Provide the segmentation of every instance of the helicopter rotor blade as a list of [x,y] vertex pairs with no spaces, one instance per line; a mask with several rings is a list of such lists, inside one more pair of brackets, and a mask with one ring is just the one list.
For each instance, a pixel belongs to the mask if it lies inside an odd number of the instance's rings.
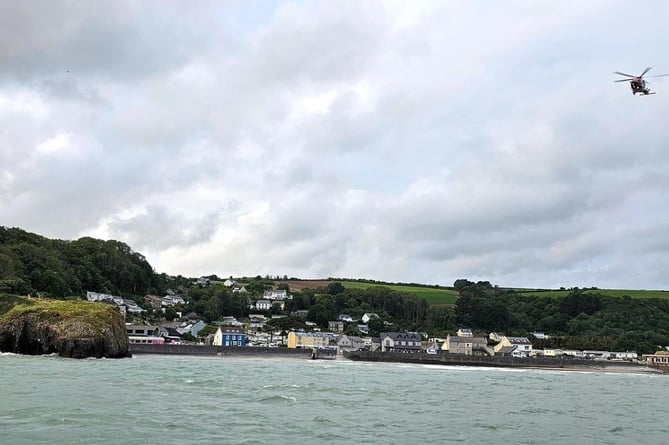
[[614,80],[613,82],[629,82],[633,80],[634,79],[622,79],[618,80]]
[[638,77],[637,76],[631,75],[624,73],[616,71],[616,72],[613,73],[616,74],[629,77],[634,78]]
[[648,76],[648,78],[652,78],[663,77],[669,76],[669,74],[660,74],[662,75],[658,75]]
[[640,77],[640,78],[644,76],[652,67],[649,67],[645,69],[638,77]]

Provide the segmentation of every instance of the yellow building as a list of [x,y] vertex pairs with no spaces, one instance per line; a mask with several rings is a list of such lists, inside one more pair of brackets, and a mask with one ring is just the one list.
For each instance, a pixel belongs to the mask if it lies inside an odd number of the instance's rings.
[[495,354],[502,352],[504,350],[511,350],[513,356],[524,357],[529,357],[532,352],[532,345],[530,341],[527,337],[510,337],[504,336],[500,342],[494,347]]
[[335,339],[334,334],[330,333],[314,332],[288,332],[287,343],[287,348],[311,348],[323,346],[328,346]]

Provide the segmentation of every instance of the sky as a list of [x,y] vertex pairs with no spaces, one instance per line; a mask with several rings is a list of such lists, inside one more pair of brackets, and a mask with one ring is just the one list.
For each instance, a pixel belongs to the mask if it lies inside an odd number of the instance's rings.
[[658,0],[636,5],[628,1],[546,2],[509,0],[451,1],[122,1],[55,0],[0,3],[0,226],[17,227],[51,238],[74,240],[84,236],[123,241],[144,255],[158,273],[197,277],[274,275],[304,278],[342,277],[448,285],[461,278],[514,287],[586,287],[669,290],[669,211],[665,205],[669,183],[669,77],[649,79],[656,96],[638,97],[612,71],[638,74],[651,65],[648,75],[668,73],[669,2]]

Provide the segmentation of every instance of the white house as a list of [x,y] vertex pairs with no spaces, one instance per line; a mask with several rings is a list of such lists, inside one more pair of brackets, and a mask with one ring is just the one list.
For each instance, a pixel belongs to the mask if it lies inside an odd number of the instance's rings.
[[236,283],[237,282],[231,279],[226,279],[223,284],[227,287],[231,287],[235,285]]
[[364,324],[367,324],[373,318],[379,318],[378,314],[374,313],[364,313],[361,319]]
[[337,345],[341,351],[351,351],[364,349],[365,346],[364,341],[361,337],[353,336],[342,335],[337,341]]
[[255,302],[255,309],[260,310],[270,310],[272,306],[272,302],[266,299],[262,299]]
[[380,334],[381,348],[382,352],[417,352],[422,350],[422,339],[420,334],[416,332],[382,332]]
[[234,316],[224,316],[222,319],[222,324],[226,326],[234,326],[238,327],[242,326],[242,323],[237,320]]
[[201,329],[205,327],[204,321],[199,320],[201,321],[185,323],[180,327],[176,329],[179,334],[183,334],[188,333],[196,337]]
[[290,299],[290,296],[288,295],[286,290],[265,290],[263,296],[264,299],[273,300],[281,300]]
[[165,306],[172,306],[180,304],[185,304],[185,300],[181,297],[177,295],[166,295],[166,296],[162,298],[162,305]]
[[109,294],[100,293],[88,291],[87,294],[87,300],[93,302],[108,301],[112,302],[118,306],[124,305],[124,300],[122,297]]
[[135,313],[141,313],[146,311],[140,307],[135,301],[127,299],[123,299],[123,304],[126,308],[126,312]]
[[473,337],[473,333],[471,329],[467,328],[461,328],[457,330],[456,335],[459,337],[465,337],[469,338]]
[[634,360],[638,359],[638,354],[634,351],[627,351],[625,352],[612,352],[612,357],[613,359],[622,360]]
[[265,325],[266,321],[265,316],[261,314],[250,314],[249,317],[249,326],[252,328],[261,328]]

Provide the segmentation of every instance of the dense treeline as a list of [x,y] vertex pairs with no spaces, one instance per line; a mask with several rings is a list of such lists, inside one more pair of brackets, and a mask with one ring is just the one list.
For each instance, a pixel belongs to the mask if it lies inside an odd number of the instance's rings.
[[28,294],[39,293],[56,298],[63,298],[69,296],[84,296],[87,290],[125,296],[141,296],[153,292],[161,292],[166,288],[165,276],[157,275],[144,257],[122,242],[112,240],[104,241],[88,237],[81,238],[75,241],[53,240],[16,228],[0,227],[0,292],[19,294]]
[[574,289],[565,297],[547,297],[527,296],[512,290],[498,288],[487,282],[472,283],[466,280],[457,280],[454,285],[460,294],[454,309],[457,324],[484,331],[497,331],[512,335],[526,335],[530,332],[541,331],[555,336],[547,340],[535,341],[535,347],[613,350],[635,350],[639,352],[654,352],[660,345],[669,345],[669,299],[633,299],[629,297],[617,297],[602,295],[595,290]]

